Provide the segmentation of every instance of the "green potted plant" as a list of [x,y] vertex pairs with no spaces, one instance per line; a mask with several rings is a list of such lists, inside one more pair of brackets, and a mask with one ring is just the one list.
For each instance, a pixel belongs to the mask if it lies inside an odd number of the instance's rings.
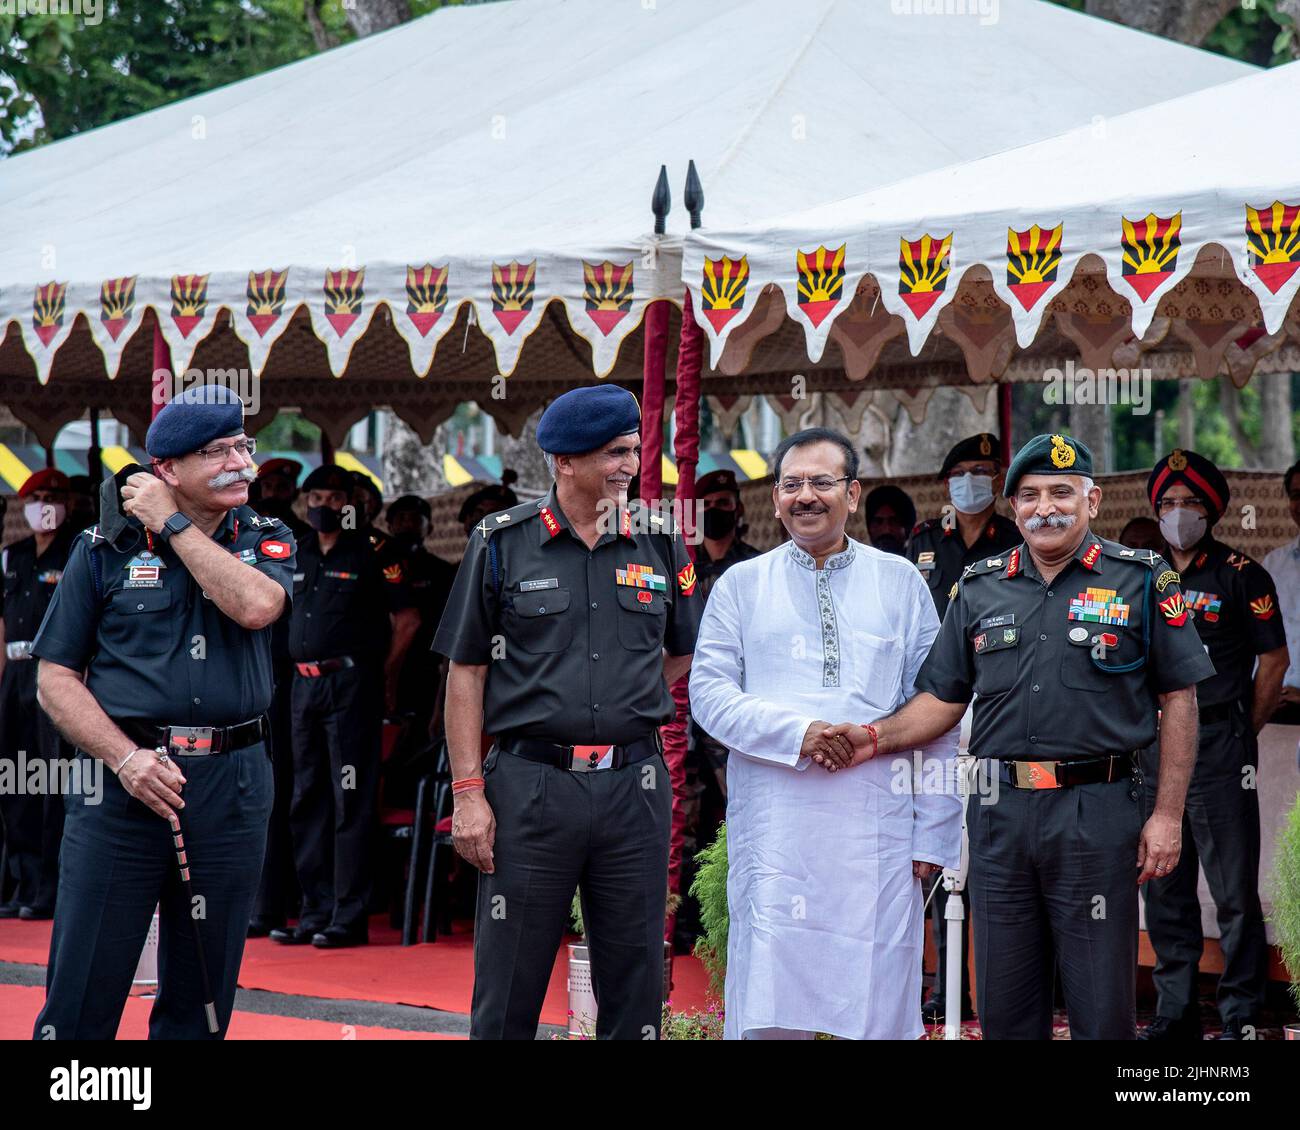
[[[1298,796],[1278,837],[1273,871],[1274,891],[1272,918],[1283,961],[1289,975],[1291,993],[1296,1006],[1300,1010],[1300,798]],[[1300,1022],[1285,1025],[1285,1039],[1300,1040]]]

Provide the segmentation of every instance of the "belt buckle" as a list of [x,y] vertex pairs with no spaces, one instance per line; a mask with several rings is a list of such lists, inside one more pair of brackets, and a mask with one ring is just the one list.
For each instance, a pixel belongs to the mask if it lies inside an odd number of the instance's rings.
[[1013,765],[1014,784],[1021,789],[1053,789],[1061,787],[1057,778],[1055,762],[1037,762],[1015,761]]
[[589,772],[611,768],[613,764],[613,745],[593,746],[574,745],[571,749],[569,769],[574,772]]
[[168,745],[172,752],[180,754],[206,753],[211,751],[214,727],[169,727],[168,736]]

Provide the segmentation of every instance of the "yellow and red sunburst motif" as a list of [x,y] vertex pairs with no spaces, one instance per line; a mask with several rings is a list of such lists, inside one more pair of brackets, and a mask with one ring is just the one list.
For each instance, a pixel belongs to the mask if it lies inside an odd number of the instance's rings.
[[203,319],[206,313],[209,275],[179,275],[172,278],[171,285],[172,318],[183,337],[188,337],[193,330]]
[[950,256],[953,232],[939,239],[925,233],[917,240],[900,239],[900,270],[899,295],[917,319],[924,317],[945,289],[950,269]]
[[284,313],[288,268],[282,271],[268,270],[261,272],[249,272],[246,294],[247,302],[246,314],[250,323],[261,337],[265,337],[266,333]]
[[33,307],[33,328],[42,345],[48,347],[50,342],[63,326],[65,316],[67,283],[51,282],[35,288]]
[[1272,205],[1259,209],[1246,205],[1246,241],[1250,267],[1269,290],[1275,294],[1291,277],[1300,265],[1300,205],[1288,205],[1276,200]]
[[130,277],[107,280],[101,285],[100,302],[101,306],[100,319],[112,338],[116,342],[125,327],[129,324],[134,312],[136,277]]
[[631,309],[633,282],[633,263],[617,265],[607,260],[600,263],[583,262],[585,307],[588,314],[606,337]]
[[1063,223],[1047,230],[1036,224],[1023,233],[1008,229],[1006,284],[1026,311],[1030,311],[1056,280],[1061,259]]
[[438,267],[427,264],[421,267],[407,266],[406,289],[408,300],[406,312],[419,331],[422,337],[427,335],[445,311],[448,299],[447,288],[449,265]]
[[743,308],[749,274],[748,256],[742,256],[737,260],[724,256],[715,260],[705,258],[701,288],[701,295],[704,314],[716,332],[721,332],[727,323]]
[[812,252],[796,251],[798,306],[817,328],[841,299],[845,274],[846,243],[832,252],[822,245]]
[[492,264],[493,293],[492,297],[493,311],[500,323],[509,335],[513,333],[532,310],[535,293],[536,259],[526,265],[513,261],[506,265]]
[[1170,218],[1161,218],[1150,212],[1145,218],[1134,221],[1122,217],[1122,276],[1145,303],[1159,285],[1169,278],[1175,269],[1181,240],[1181,211]]
[[324,289],[325,302],[324,309],[325,317],[340,338],[344,336],[360,316],[363,307],[365,267],[355,271],[346,268],[336,271],[326,270]]

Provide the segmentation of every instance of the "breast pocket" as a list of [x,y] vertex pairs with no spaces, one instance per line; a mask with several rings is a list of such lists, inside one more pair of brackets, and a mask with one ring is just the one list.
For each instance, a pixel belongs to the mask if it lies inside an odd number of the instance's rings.
[[985,697],[1004,693],[1011,689],[1016,680],[1020,642],[1021,627],[996,627],[976,632],[972,638],[975,673],[974,691],[977,695]]
[[528,652],[538,654],[554,653],[566,649],[572,642],[574,631],[571,617],[567,614],[570,606],[570,592],[564,589],[551,589],[538,592],[518,594],[512,598],[513,610],[512,639]]
[[1133,634],[1117,627],[1072,621],[1067,630],[1075,635],[1084,634],[1082,641],[1069,636],[1069,643],[1062,658],[1061,679],[1063,685],[1071,689],[1102,693],[1114,687],[1115,675],[1104,670],[1098,664],[1111,668],[1126,665],[1141,656],[1141,643]]
[[105,630],[110,631],[117,645],[125,655],[157,655],[169,652],[176,632],[169,612],[172,602],[172,594],[167,588],[153,589],[121,589],[113,594],[109,615],[105,619]]
[[853,633],[855,669],[851,676],[859,684],[858,688],[867,701],[884,712],[890,711],[901,699],[901,683],[904,655],[901,637],[887,638],[864,632],[858,631]]
[[618,621],[618,633],[620,644],[629,650],[646,651],[662,648],[668,603],[664,593],[618,585],[617,596],[620,609]]

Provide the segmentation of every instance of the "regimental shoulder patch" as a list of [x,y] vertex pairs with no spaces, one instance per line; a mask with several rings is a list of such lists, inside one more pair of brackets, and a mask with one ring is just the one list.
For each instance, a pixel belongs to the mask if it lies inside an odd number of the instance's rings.
[[1162,592],[1172,583],[1179,583],[1180,577],[1176,571],[1171,569],[1167,569],[1159,574],[1155,581],[1155,587],[1157,592]]
[[1271,619],[1276,610],[1272,595],[1266,595],[1257,599],[1250,601],[1250,608],[1253,615],[1258,619],[1265,621]]
[[291,548],[288,543],[275,539],[267,539],[258,544],[258,550],[263,556],[277,560],[287,559],[291,553]]
[[1160,610],[1170,625],[1174,627],[1180,627],[1186,624],[1188,617],[1188,610],[1181,593],[1175,593],[1159,603]]
[[694,594],[696,587],[696,571],[693,563],[689,563],[677,573],[677,581],[682,594],[689,597]]
[[401,562],[394,562],[383,567],[383,577],[386,582],[392,584],[401,584],[404,578],[404,571]]

